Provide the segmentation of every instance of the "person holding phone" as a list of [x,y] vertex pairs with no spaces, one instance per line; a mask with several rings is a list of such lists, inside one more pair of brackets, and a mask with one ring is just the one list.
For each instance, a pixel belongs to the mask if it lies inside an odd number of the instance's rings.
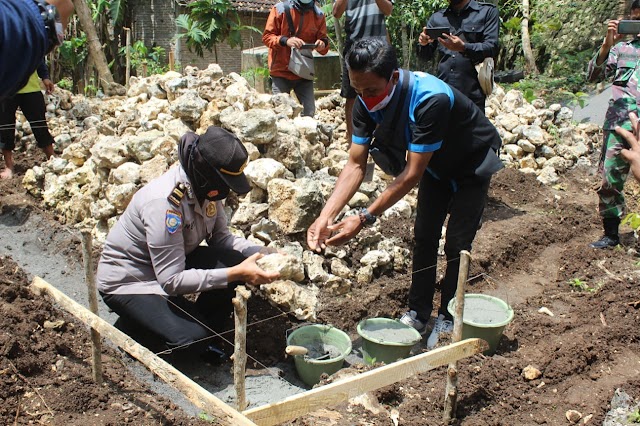
[[313,79],[309,79],[296,74],[289,68],[293,48],[309,52],[310,48],[323,55],[329,51],[329,40],[327,34],[326,21],[323,11],[316,5],[314,0],[284,0],[274,5],[271,9],[262,38],[264,44],[269,48],[268,65],[272,83],[272,90],[273,94],[294,92],[303,107],[303,115],[313,117],[315,113],[315,104]]
[[[613,78],[612,95],[605,117],[603,128],[603,144],[598,169],[602,179],[597,190],[599,201],[598,210],[603,223],[604,235],[600,239],[590,244],[590,247],[600,249],[617,246],[620,242],[618,231],[620,223],[625,214],[626,206],[624,195],[624,185],[631,167],[622,155],[622,150],[630,148],[625,138],[616,132],[616,127],[631,131],[633,126],[628,114],[638,112],[637,100],[640,96],[638,85],[640,71],[638,65],[640,58],[640,37],[636,34],[631,40],[623,41],[624,34],[618,33],[619,20],[610,20],[607,25],[607,33],[599,49],[589,63],[587,73],[589,81],[597,81],[607,78]],[[634,0],[630,8],[630,20],[640,20],[640,0]]]
[[430,60],[438,53],[437,77],[454,87],[472,100],[484,112],[486,97],[481,87],[475,65],[481,63],[486,57],[496,57],[498,53],[499,29],[500,24],[498,9],[492,4],[479,2],[475,0],[449,0],[449,7],[438,11],[431,16],[419,37],[418,44],[418,55],[426,60]]

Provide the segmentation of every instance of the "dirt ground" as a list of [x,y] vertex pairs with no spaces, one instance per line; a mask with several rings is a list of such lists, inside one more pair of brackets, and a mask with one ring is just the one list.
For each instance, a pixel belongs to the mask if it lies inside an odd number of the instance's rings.
[[[603,422],[615,389],[620,387],[636,399],[640,397],[640,266],[637,243],[629,229],[623,227],[622,248],[598,251],[586,247],[601,234],[593,186],[597,179],[590,170],[576,169],[562,176],[560,184],[544,188],[533,177],[507,168],[494,177],[483,225],[474,243],[468,292],[492,294],[507,301],[515,311],[514,321],[507,327],[495,356],[478,355],[459,362],[459,394],[456,425],[567,425],[566,410],[577,410],[594,425]],[[123,364],[120,352],[104,346],[105,382],[101,387],[91,382],[90,341],[85,328],[45,300],[29,293],[27,276],[10,257],[2,257],[0,265],[0,424],[105,425],[135,424],[144,425],[212,424],[186,415],[173,403],[135,380]],[[446,369],[440,368],[373,392],[385,409],[377,416],[357,405],[342,404],[292,421],[294,425],[393,425],[388,413],[396,413],[399,425],[441,425]],[[356,323],[367,317],[396,317],[406,310],[410,271],[383,274],[367,286],[357,286],[345,297],[323,297],[318,322],[332,324],[355,337]],[[248,353],[268,366],[283,360],[284,334],[294,320],[280,316],[249,328]],[[26,211],[40,210],[38,202],[24,193],[19,182],[24,172],[35,161],[42,161],[38,154],[16,153],[18,177],[0,183],[0,205],[4,216],[18,205]],[[411,244],[411,222],[393,221],[384,227],[384,238],[392,238],[409,248]],[[250,298],[250,323],[279,315],[279,311],[257,297]],[[627,191],[630,211],[640,212],[638,204],[640,186],[629,181]],[[65,250],[71,262],[82,262],[77,241],[49,249]],[[521,375],[524,368],[531,365],[543,372],[540,378],[528,381]],[[52,218],[41,226],[49,233],[63,228]],[[46,328],[45,321],[65,321],[59,329]],[[542,307],[548,308],[555,316],[537,312]],[[442,274],[443,257],[438,268]]]

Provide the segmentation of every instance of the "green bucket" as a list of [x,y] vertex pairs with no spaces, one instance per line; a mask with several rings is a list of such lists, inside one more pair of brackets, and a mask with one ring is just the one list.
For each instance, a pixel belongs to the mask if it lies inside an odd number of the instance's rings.
[[310,386],[317,384],[320,380],[320,376],[324,373],[331,375],[341,369],[345,358],[352,351],[352,344],[348,335],[342,331],[330,325],[324,325],[314,324],[300,327],[291,332],[287,337],[287,345],[303,346],[308,349],[307,355],[298,355],[294,356],[294,362],[299,376],[303,382]]
[[[504,329],[512,321],[514,314],[513,310],[507,303],[500,299],[492,296],[481,294],[465,294],[464,305],[462,339],[473,338],[479,338],[485,340],[489,345],[489,349],[483,352],[486,355],[493,355],[496,350]],[[456,305],[454,298],[448,303],[448,310],[451,315],[455,317]]]
[[396,319],[382,318],[372,318],[361,321],[357,326],[357,332],[362,338],[362,348],[365,363],[369,365],[380,362],[388,364],[407,357],[410,353],[412,347],[421,340],[421,335],[414,328],[402,323]]

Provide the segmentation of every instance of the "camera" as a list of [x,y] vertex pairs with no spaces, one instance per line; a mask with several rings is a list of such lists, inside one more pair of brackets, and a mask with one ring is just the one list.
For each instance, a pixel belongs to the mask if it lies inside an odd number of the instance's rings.
[[51,52],[56,46],[60,45],[63,39],[64,31],[61,22],[60,16],[55,6],[49,4],[42,0],[33,0],[37,6],[42,17],[47,35],[48,43],[47,54]]

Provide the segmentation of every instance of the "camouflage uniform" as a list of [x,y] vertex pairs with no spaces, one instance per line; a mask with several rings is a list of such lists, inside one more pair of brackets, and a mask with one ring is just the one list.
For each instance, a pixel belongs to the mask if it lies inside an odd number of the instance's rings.
[[599,170],[602,175],[602,181],[598,190],[600,215],[605,221],[605,229],[607,226],[606,219],[613,219],[615,223],[615,232],[617,236],[617,225],[625,212],[625,204],[623,188],[631,166],[620,156],[621,149],[628,148],[626,141],[614,131],[616,125],[631,131],[631,124],[628,116],[630,112],[638,113],[637,100],[640,96],[638,84],[640,70],[638,66],[640,59],[640,38],[635,37],[632,41],[616,43],[611,49],[606,62],[599,66],[596,65],[598,52],[589,63],[588,72],[588,78],[592,81],[613,76],[612,94],[606,114],[605,121],[603,126],[604,134],[602,151],[599,164]]

